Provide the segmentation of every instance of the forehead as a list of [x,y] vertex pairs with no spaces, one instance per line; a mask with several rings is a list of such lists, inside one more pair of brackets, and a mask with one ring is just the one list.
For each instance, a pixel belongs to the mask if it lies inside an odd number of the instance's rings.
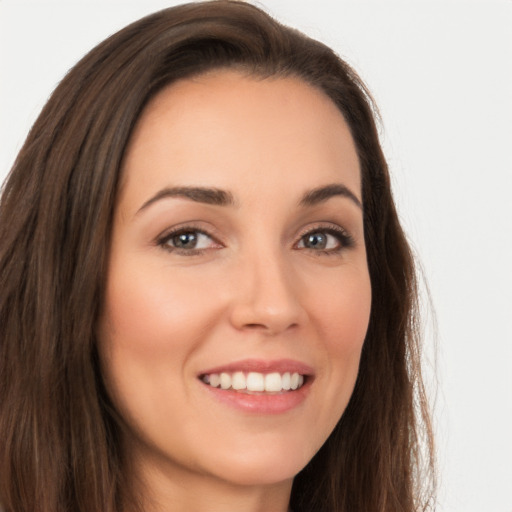
[[235,182],[246,186],[273,185],[288,188],[294,184],[300,187],[306,178],[310,187],[341,180],[358,193],[360,188],[359,163],[349,128],[337,107],[323,92],[297,78],[262,78],[244,75],[234,71],[217,71],[175,83],[164,89],[153,98],[142,114],[133,133],[125,158],[123,172],[123,183],[128,186],[133,185],[140,189],[152,186],[187,185],[209,185],[231,189]]

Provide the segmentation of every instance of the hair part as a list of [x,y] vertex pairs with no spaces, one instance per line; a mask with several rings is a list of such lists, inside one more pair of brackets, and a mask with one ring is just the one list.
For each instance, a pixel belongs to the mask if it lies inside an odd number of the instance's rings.
[[429,509],[433,502],[434,458],[432,430],[421,376],[416,273],[413,259],[395,210],[386,162],[380,147],[372,98],[356,73],[329,48],[291,28],[285,27],[256,7],[239,1],[221,0],[169,8],[137,21],[104,41],[81,60],[60,83],[34,125],[4,185],[0,206],[0,417],[0,501],[8,511],[52,512],[62,510],[119,512],[137,496],[131,496],[121,432],[123,426],[104,388],[96,348],[96,325],[102,303],[113,216],[123,159],[133,128],[148,102],[167,85],[214,70],[236,69],[255,77],[296,77],[323,91],[336,104],[351,130],[361,165],[365,237],[372,288],[372,310],[355,389],[346,411],[326,443],[294,481],[291,500],[293,510],[410,512]]

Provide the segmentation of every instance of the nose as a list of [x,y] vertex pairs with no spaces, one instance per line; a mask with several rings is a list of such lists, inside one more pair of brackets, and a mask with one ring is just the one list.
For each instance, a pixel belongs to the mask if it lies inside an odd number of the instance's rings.
[[277,255],[254,255],[250,258],[244,258],[235,276],[234,291],[230,317],[232,325],[239,330],[257,330],[267,335],[276,335],[298,326],[304,321],[305,311],[300,300],[299,283],[289,262],[284,261]]

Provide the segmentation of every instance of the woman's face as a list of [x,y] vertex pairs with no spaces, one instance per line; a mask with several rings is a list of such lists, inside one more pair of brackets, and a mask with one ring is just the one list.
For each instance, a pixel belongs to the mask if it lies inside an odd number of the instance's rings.
[[100,321],[100,352],[107,389],[128,427],[128,441],[144,471],[218,479],[245,486],[291,481],[322,445],[342,415],[354,387],[370,312],[371,293],[364,240],[359,161],[349,130],[336,106],[321,92],[295,78],[259,79],[224,70],[176,83],[159,94],[145,110],[135,130],[124,161],[123,181],[115,215],[104,306]]

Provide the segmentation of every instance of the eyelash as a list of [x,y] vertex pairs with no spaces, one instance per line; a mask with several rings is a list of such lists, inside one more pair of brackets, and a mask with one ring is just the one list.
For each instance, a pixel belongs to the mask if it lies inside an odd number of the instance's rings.
[[316,255],[322,255],[333,256],[337,255],[344,250],[354,247],[355,241],[353,237],[344,229],[336,225],[328,225],[330,226],[320,225],[312,228],[309,228],[299,235],[299,243],[303,242],[306,237],[317,234],[331,235],[337,239],[339,246],[333,249],[326,249],[322,250],[308,249]]
[[[331,256],[336,255],[346,249],[352,248],[355,244],[353,237],[344,229],[336,225],[324,226],[326,225],[320,225],[312,228],[309,228],[300,234],[299,239],[293,246],[298,250],[308,250],[318,256],[323,255]],[[221,248],[222,244],[216,240],[216,238],[204,230],[193,225],[188,225],[177,228],[166,233],[157,239],[156,244],[169,252],[187,256],[194,256],[203,254],[207,249],[183,249],[169,245],[170,240],[178,236],[188,234],[203,235],[209,238]],[[296,247],[298,244],[303,243],[306,237],[317,234],[329,235],[336,238],[339,246],[333,249],[327,249],[319,250],[305,247],[301,248]]]
[[169,245],[170,240],[178,236],[188,234],[197,234],[206,236],[212,240],[215,243],[221,246],[214,236],[202,229],[193,225],[188,225],[184,226],[181,226],[166,233],[157,239],[157,245],[161,247],[168,252],[175,253],[179,255],[190,256],[201,255],[208,249],[183,249]]

